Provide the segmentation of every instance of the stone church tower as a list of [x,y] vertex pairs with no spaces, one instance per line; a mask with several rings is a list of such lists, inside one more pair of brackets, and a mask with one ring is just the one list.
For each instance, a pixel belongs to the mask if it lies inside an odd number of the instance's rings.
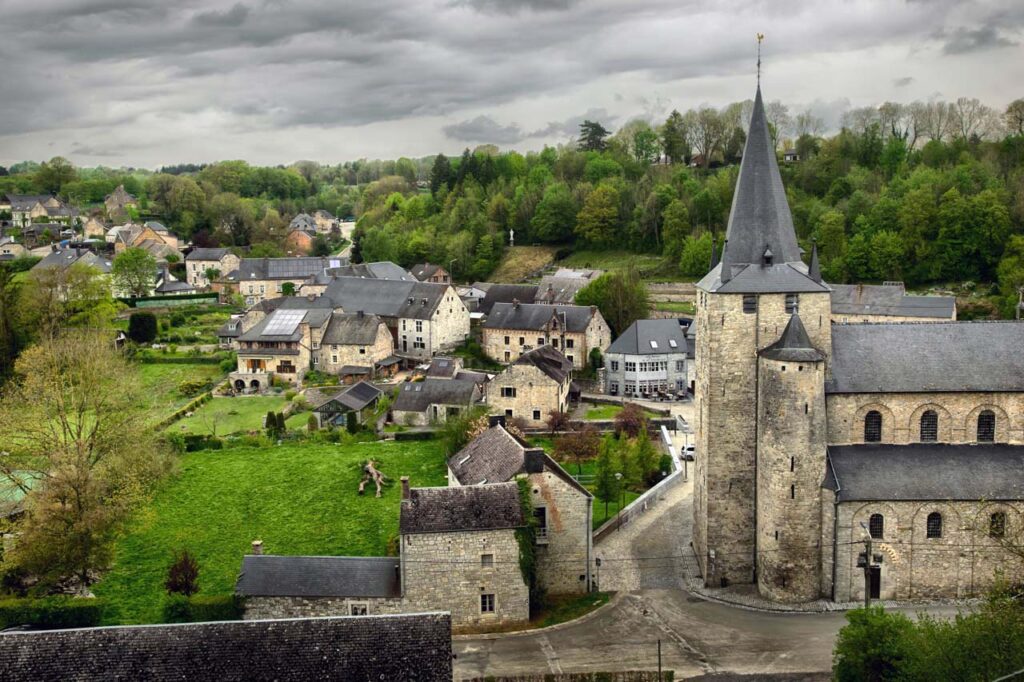
[[[789,577],[805,570],[804,556],[787,557],[788,550],[819,544],[821,535],[813,536],[813,527],[820,527],[819,487],[824,475],[825,445],[824,381],[830,350],[830,290],[821,280],[815,253],[809,267],[803,263],[758,88],[734,197],[721,261],[697,284],[695,417],[697,434],[693,543],[706,585],[717,586],[733,582],[758,583],[758,569],[767,572],[761,589],[780,599],[802,599],[805,589]],[[795,366],[789,357],[808,357]],[[819,562],[820,551],[806,554]],[[796,436],[802,439],[797,446],[788,439]]]

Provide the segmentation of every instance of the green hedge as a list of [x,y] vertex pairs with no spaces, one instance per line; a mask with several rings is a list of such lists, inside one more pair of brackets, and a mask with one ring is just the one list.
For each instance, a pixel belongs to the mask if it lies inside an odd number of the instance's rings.
[[163,609],[163,621],[168,623],[206,622],[232,620],[241,620],[244,611],[242,600],[234,596],[210,596],[196,595],[189,598],[179,594],[172,594],[167,597]]
[[41,629],[75,628],[98,626],[102,620],[104,605],[102,600],[59,596],[36,599],[12,599],[0,600],[0,629],[21,625],[25,625]]
[[136,354],[135,358],[138,362],[146,364],[219,364],[225,360],[232,359],[230,355],[221,353],[210,355],[180,356],[181,355],[160,354],[149,351],[144,351]]
[[436,433],[429,431],[410,431],[408,432],[396,432],[394,435],[396,441],[420,441],[435,439]]
[[157,423],[155,427],[158,430],[165,428],[182,418],[189,412],[193,411],[203,404],[214,398],[211,390],[200,395],[188,403],[166,418]]

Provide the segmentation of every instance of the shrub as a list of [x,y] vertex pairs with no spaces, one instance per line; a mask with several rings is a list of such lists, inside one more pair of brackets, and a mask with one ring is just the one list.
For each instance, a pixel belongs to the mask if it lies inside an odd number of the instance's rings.
[[346,416],[346,429],[351,434],[355,434],[359,430],[360,426],[358,420],[358,414],[354,411],[349,411]]
[[129,316],[128,336],[134,343],[145,344],[151,343],[155,340],[157,333],[157,323],[155,315],[149,312],[134,312]]
[[180,312],[176,312],[171,315],[169,319],[169,323],[171,327],[180,327],[185,325],[187,321],[185,315]]
[[179,594],[190,597],[199,591],[198,578],[199,568],[197,560],[187,549],[176,553],[172,563],[169,567],[165,587],[169,594]]
[[222,372],[229,373],[235,370],[237,366],[237,362],[235,358],[231,357],[232,358],[227,358],[219,362],[219,367]]
[[178,386],[178,390],[183,396],[190,397],[194,397],[201,393],[209,388],[209,382],[198,380],[188,380],[181,382]]
[[99,599],[74,598],[63,596],[53,596],[36,599],[12,599],[0,601],[0,629],[20,625],[26,625],[36,628],[47,629],[93,627],[99,625],[103,615],[104,603]]
[[191,615],[190,610],[189,598],[181,594],[175,593],[169,595],[164,603],[163,610],[163,621],[167,623],[183,623],[190,622]]
[[291,401],[297,394],[298,393],[294,390],[287,390],[284,394],[285,399]]
[[841,629],[838,635],[834,651],[833,670],[834,679],[838,682],[852,682],[864,680],[878,682],[897,679],[904,662],[913,656],[911,640],[914,626],[906,616],[898,613],[886,613],[880,606],[864,609],[858,609],[847,612],[846,617],[848,624]]
[[173,594],[168,596],[163,607],[163,622],[170,623],[206,622],[216,621],[237,620],[241,619],[243,611],[242,602],[234,596],[194,596],[190,598],[180,594]]
[[311,413],[307,420],[307,431],[311,433],[316,432],[319,427],[318,421],[316,415]]
[[641,430],[646,430],[647,426],[647,420],[643,413],[642,409],[634,403],[626,403],[623,408],[615,417],[615,431],[618,436],[624,432],[628,438],[635,438],[639,434]]

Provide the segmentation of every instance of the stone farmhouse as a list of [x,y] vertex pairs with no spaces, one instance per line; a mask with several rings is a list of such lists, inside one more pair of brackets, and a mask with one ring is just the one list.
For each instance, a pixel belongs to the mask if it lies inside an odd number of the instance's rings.
[[326,288],[322,296],[348,312],[361,311],[381,317],[389,328],[395,341],[396,355],[408,359],[427,359],[457,347],[468,338],[470,331],[469,313],[451,285],[415,281],[373,280],[354,277],[337,277]]
[[504,428],[504,417],[492,418],[493,425],[448,459],[448,478],[450,486],[477,486],[522,479],[527,480],[535,525],[538,580],[548,593],[553,595],[586,593],[590,586],[592,543],[592,495],[540,448],[532,448]]
[[587,269],[577,270],[565,268],[560,268],[552,275],[545,275],[540,281],[534,302],[542,303],[568,305],[574,303],[577,292],[601,275],[604,271]]
[[307,214],[306,217],[310,219],[311,224],[307,226],[295,223],[302,216],[297,216],[289,226],[285,237],[284,244],[285,249],[288,254],[293,255],[300,254],[307,255],[312,252],[314,239],[318,236],[316,231],[315,224]]
[[161,224],[156,222],[149,222],[143,225],[139,225],[131,223],[113,228],[108,233],[112,232],[115,252],[119,253],[128,248],[142,248],[150,253],[159,260],[165,259],[169,255],[178,255],[179,243],[177,237]]
[[105,240],[106,234],[109,229],[107,224],[95,217],[91,217],[84,223],[82,231],[85,239],[92,239]]
[[229,375],[230,382],[236,390],[262,391],[270,386],[275,377],[294,385],[300,384],[306,372],[313,367],[314,344],[318,348],[333,311],[328,308],[281,308],[268,315],[238,337],[237,370]]
[[0,201],[0,211],[5,210],[11,212],[11,224],[17,227],[24,228],[33,223],[56,223],[65,226],[71,226],[78,219],[78,210],[52,195],[34,195],[6,194]]
[[451,278],[449,273],[441,266],[428,263],[414,265],[411,271],[414,277],[419,281],[442,283],[446,284],[451,283]]
[[350,382],[359,378],[369,378],[375,376],[380,368],[393,366],[395,362],[393,338],[387,326],[379,316],[362,312],[344,313],[336,311],[332,315],[320,340],[314,344],[313,365],[315,369],[339,376],[344,381]]
[[105,627],[10,633],[0,637],[0,660],[4,661],[5,678],[46,682],[62,680],[247,680],[255,682],[286,682],[304,680],[416,680],[420,682],[452,682],[451,619],[446,613],[424,613],[415,615],[371,617],[318,618],[260,621],[231,621],[158,625]]
[[488,316],[495,304],[502,303],[511,304],[515,302],[526,303],[534,303],[539,290],[538,285],[493,283],[485,282],[476,282],[469,288],[471,298],[476,300],[476,311]]
[[506,363],[514,362],[522,354],[532,349],[547,345],[561,351],[576,369],[582,369],[587,366],[590,352],[595,348],[603,353],[611,342],[611,330],[596,306],[551,305],[522,303],[515,301],[511,303],[497,303],[492,307],[482,328],[482,344],[484,352],[495,361]]
[[13,240],[15,239],[8,237],[0,238],[0,260],[10,260],[27,256],[29,253],[28,249],[23,245]]
[[902,282],[882,285],[847,285],[829,284],[832,290],[831,301],[832,321],[838,323],[885,322],[921,322],[956,321],[955,296],[923,296],[907,295]]
[[284,258],[242,258],[236,269],[223,274],[219,284],[225,293],[237,293],[243,295],[246,305],[252,305],[265,299],[285,296],[284,285],[290,283],[295,291],[312,275],[323,272],[325,269],[342,265],[342,260],[338,258],[304,257],[288,257]]
[[[822,280],[816,251],[803,263],[758,88],[721,259],[697,285],[695,419],[696,433],[693,546],[706,585],[756,584],[761,596],[777,601],[859,600],[866,596],[893,599],[969,596],[992,584],[997,566],[1009,580],[1019,579],[1020,565],[1006,548],[1007,541],[1019,545],[1024,526],[1024,325],[1018,322],[835,324],[835,289]],[[866,538],[872,538],[873,550],[865,556]]]
[[370,615],[450,611],[453,627],[514,625],[529,619],[529,594],[519,566],[519,546],[515,531],[526,524],[516,482],[480,486],[445,488],[410,488],[407,478],[403,477],[399,527],[399,558],[293,557],[256,554],[245,556],[235,593],[245,598],[245,619],[349,615]]
[[136,197],[126,191],[123,185],[119,185],[114,191],[105,198],[104,203],[108,217],[112,219],[122,219],[128,216],[128,208],[137,208],[138,204]]
[[686,338],[686,328],[675,319],[647,319],[636,321],[619,336],[608,348],[605,355],[605,390],[610,395],[655,397],[661,394],[686,392],[690,386],[689,374],[692,369],[693,339]]
[[338,277],[356,277],[366,279],[382,279],[408,281],[416,281],[410,273],[393,262],[387,261],[378,262],[342,265],[338,267],[332,267],[311,276],[299,288],[298,292],[303,295],[320,295],[324,293],[328,285]]
[[572,363],[551,345],[544,345],[525,352],[502,372],[493,379],[492,384],[488,389],[487,402],[490,414],[503,416],[508,419],[521,418],[531,427],[543,426],[551,411],[567,412],[572,384]]
[[211,282],[207,275],[208,271],[214,270],[221,275],[227,274],[238,269],[241,259],[226,248],[209,248],[199,247],[191,250],[185,257],[187,282],[197,288],[210,286]]
[[450,417],[459,415],[482,403],[485,397],[484,386],[485,380],[478,377],[454,378],[428,377],[422,381],[404,382],[398,389],[391,411],[395,423],[412,426],[425,426],[431,424],[443,423]]

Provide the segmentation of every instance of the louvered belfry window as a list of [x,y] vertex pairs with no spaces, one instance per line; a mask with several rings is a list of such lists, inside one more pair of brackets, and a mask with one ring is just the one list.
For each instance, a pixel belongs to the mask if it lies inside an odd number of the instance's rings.
[[979,414],[977,422],[977,442],[994,442],[995,438],[995,430],[996,418],[994,412],[990,410],[984,410]]
[[933,410],[927,410],[921,415],[920,422],[920,442],[933,442],[937,441],[938,422],[938,414]]
[[865,414],[864,425],[864,442],[881,442],[882,438],[882,416],[880,412],[873,410]]

